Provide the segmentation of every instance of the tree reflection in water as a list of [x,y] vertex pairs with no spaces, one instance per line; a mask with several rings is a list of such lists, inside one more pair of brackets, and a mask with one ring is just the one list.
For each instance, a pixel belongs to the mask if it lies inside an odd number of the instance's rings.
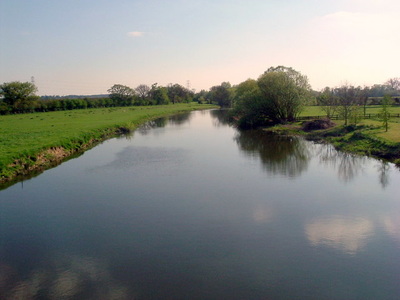
[[338,170],[338,175],[339,179],[345,182],[349,182],[355,178],[359,173],[362,169],[366,158],[361,156],[355,155],[350,153],[337,151],[332,145],[326,145],[319,148],[318,154],[321,163],[326,164]]
[[229,117],[229,110],[225,109],[215,109],[210,111],[210,115],[213,120],[213,126],[216,127],[220,127],[225,126],[230,124]]
[[297,137],[284,136],[271,134],[261,130],[249,130],[247,131],[239,131],[235,137],[235,140],[242,152],[251,157],[258,157],[260,158],[264,168],[268,173],[284,175],[290,177],[295,177],[300,175],[303,171],[307,170],[311,154],[306,141],[301,138]]
[[[365,156],[361,156],[345,152],[338,151],[331,145],[327,144],[322,146],[318,148],[317,155],[319,156],[320,162],[336,169],[337,169],[339,179],[345,182],[349,182],[355,178],[362,170],[368,158]],[[383,189],[389,185],[389,175],[391,167],[389,163],[384,161],[377,161],[378,165],[377,166],[379,173],[379,181]]]
[[174,115],[168,118],[168,124],[175,125],[181,125],[185,123],[186,122],[190,121],[190,120],[193,116],[193,114],[189,112],[184,112],[186,113],[182,113]]
[[162,128],[166,126],[167,124],[167,118],[157,118],[159,119],[152,120],[147,122],[140,126],[137,130],[141,135],[147,135],[150,131],[151,130],[155,128]]
[[388,162],[382,161],[377,166],[379,173],[379,180],[382,187],[383,188],[385,188],[389,185],[389,181],[390,165]]
[[178,126],[183,124],[188,121],[192,118],[193,114],[185,112],[186,113],[177,114],[169,117],[165,117],[152,120],[147,122],[140,126],[137,130],[141,135],[145,135],[149,134],[150,131],[155,128],[163,128],[167,125],[174,125]]

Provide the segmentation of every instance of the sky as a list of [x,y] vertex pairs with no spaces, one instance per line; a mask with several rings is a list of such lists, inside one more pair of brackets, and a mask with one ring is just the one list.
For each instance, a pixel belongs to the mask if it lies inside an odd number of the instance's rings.
[[177,83],[199,91],[229,81],[233,86],[250,78],[256,79],[271,66],[283,65],[294,69],[307,76],[313,89],[320,90],[326,86],[335,87],[345,83],[358,86],[382,84],[390,78],[400,77],[400,1],[394,0],[78,0],[0,0],[0,83],[15,81],[34,81],[38,89],[38,95],[82,95],[105,94],[113,84],[122,84],[134,88],[140,84],[150,85],[154,83],[164,86]]

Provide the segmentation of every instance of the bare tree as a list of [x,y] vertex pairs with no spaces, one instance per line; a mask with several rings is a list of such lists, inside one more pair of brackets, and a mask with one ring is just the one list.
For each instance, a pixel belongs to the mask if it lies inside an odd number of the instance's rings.
[[385,82],[385,85],[389,86],[391,89],[397,92],[400,92],[400,78],[392,78],[390,79]]
[[346,125],[348,125],[350,119],[354,117],[354,121],[356,122],[359,105],[360,104],[359,99],[360,89],[350,85],[346,83],[343,85],[334,89],[334,94],[338,100],[338,109],[339,113],[344,120]]
[[366,114],[366,110],[368,102],[370,89],[368,86],[364,86],[364,88],[359,88],[359,94],[358,96],[360,104],[363,105],[363,113],[365,119]]
[[141,84],[135,88],[135,91],[140,100],[141,104],[140,102],[141,105],[146,105],[147,104],[150,93],[150,89],[151,90],[149,86],[144,84]]
[[317,101],[322,110],[326,113],[327,117],[327,118],[331,118],[337,111],[338,107],[338,99],[336,95],[334,93],[329,87],[325,87],[317,97]]

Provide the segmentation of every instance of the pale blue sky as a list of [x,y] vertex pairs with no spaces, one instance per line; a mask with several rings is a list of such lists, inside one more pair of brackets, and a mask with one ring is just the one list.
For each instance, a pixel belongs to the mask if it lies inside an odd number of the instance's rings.
[[356,85],[370,85],[383,82],[392,77],[400,77],[400,0],[252,0],[145,0],[0,0],[0,83],[12,81],[30,81],[33,75],[40,95],[95,94],[105,93],[113,84],[118,83],[134,87],[142,83],[163,85],[178,83],[186,86],[188,79],[193,90],[207,89],[224,81],[237,84],[249,78],[256,78],[271,66],[283,65],[290,66],[307,75],[313,88],[318,90],[326,86],[336,86],[346,82]]

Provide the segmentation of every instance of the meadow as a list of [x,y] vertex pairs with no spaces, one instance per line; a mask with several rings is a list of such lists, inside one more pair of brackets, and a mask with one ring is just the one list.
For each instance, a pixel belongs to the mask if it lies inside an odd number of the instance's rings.
[[[363,126],[364,125],[369,127],[368,134],[385,140],[392,143],[400,143],[400,117],[395,117],[391,118],[389,122],[389,130],[386,132],[383,127],[382,122],[378,117],[377,119],[376,114],[379,114],[382,108],[380,105],[371,105],[366,107],[366,116],[371,115],[376,116],[369,119],[360,119],[359,125]],[[317,116],[324,116],[325,114],[321,107],[317,106],[306,106],[304,110],[301,112],[300,117]],[[396,115],[400,113],[400,106],[389,106],[389,112]],[[342,120],[333,121],[339,125],[344,125]],[[360,109],[360,114],[363,114],[363,108]]]
[[0,182],[11,178],[17,173],[21,173],[23,168],[35,164],[36,157],[46,149],[57,148],[63,148],[70,152],[78,151],[84,145],[90,144],[94,141],[101,141],[121,130],[126,131],[134,128],[145,121],[159,117],[193,110],[210,108],[215,106],[191,103],[183,104],[152,106],[124,107],[88,109],[26,114],[21,114],[0,116]]
[[[320,106],[306,106],[302,112],[301,111],[300,116],[324,116],[326,113],[322,110]],[[371,114],[377,114],[381,112],[382,106],[378,105],[370,105],[366,106],[366,115]],[[389,112],[395,114],[400,114],[400,106],[390,106],[389,108]],[[361,107],[360,110],[360,114],[363,114],[363,107]]]

